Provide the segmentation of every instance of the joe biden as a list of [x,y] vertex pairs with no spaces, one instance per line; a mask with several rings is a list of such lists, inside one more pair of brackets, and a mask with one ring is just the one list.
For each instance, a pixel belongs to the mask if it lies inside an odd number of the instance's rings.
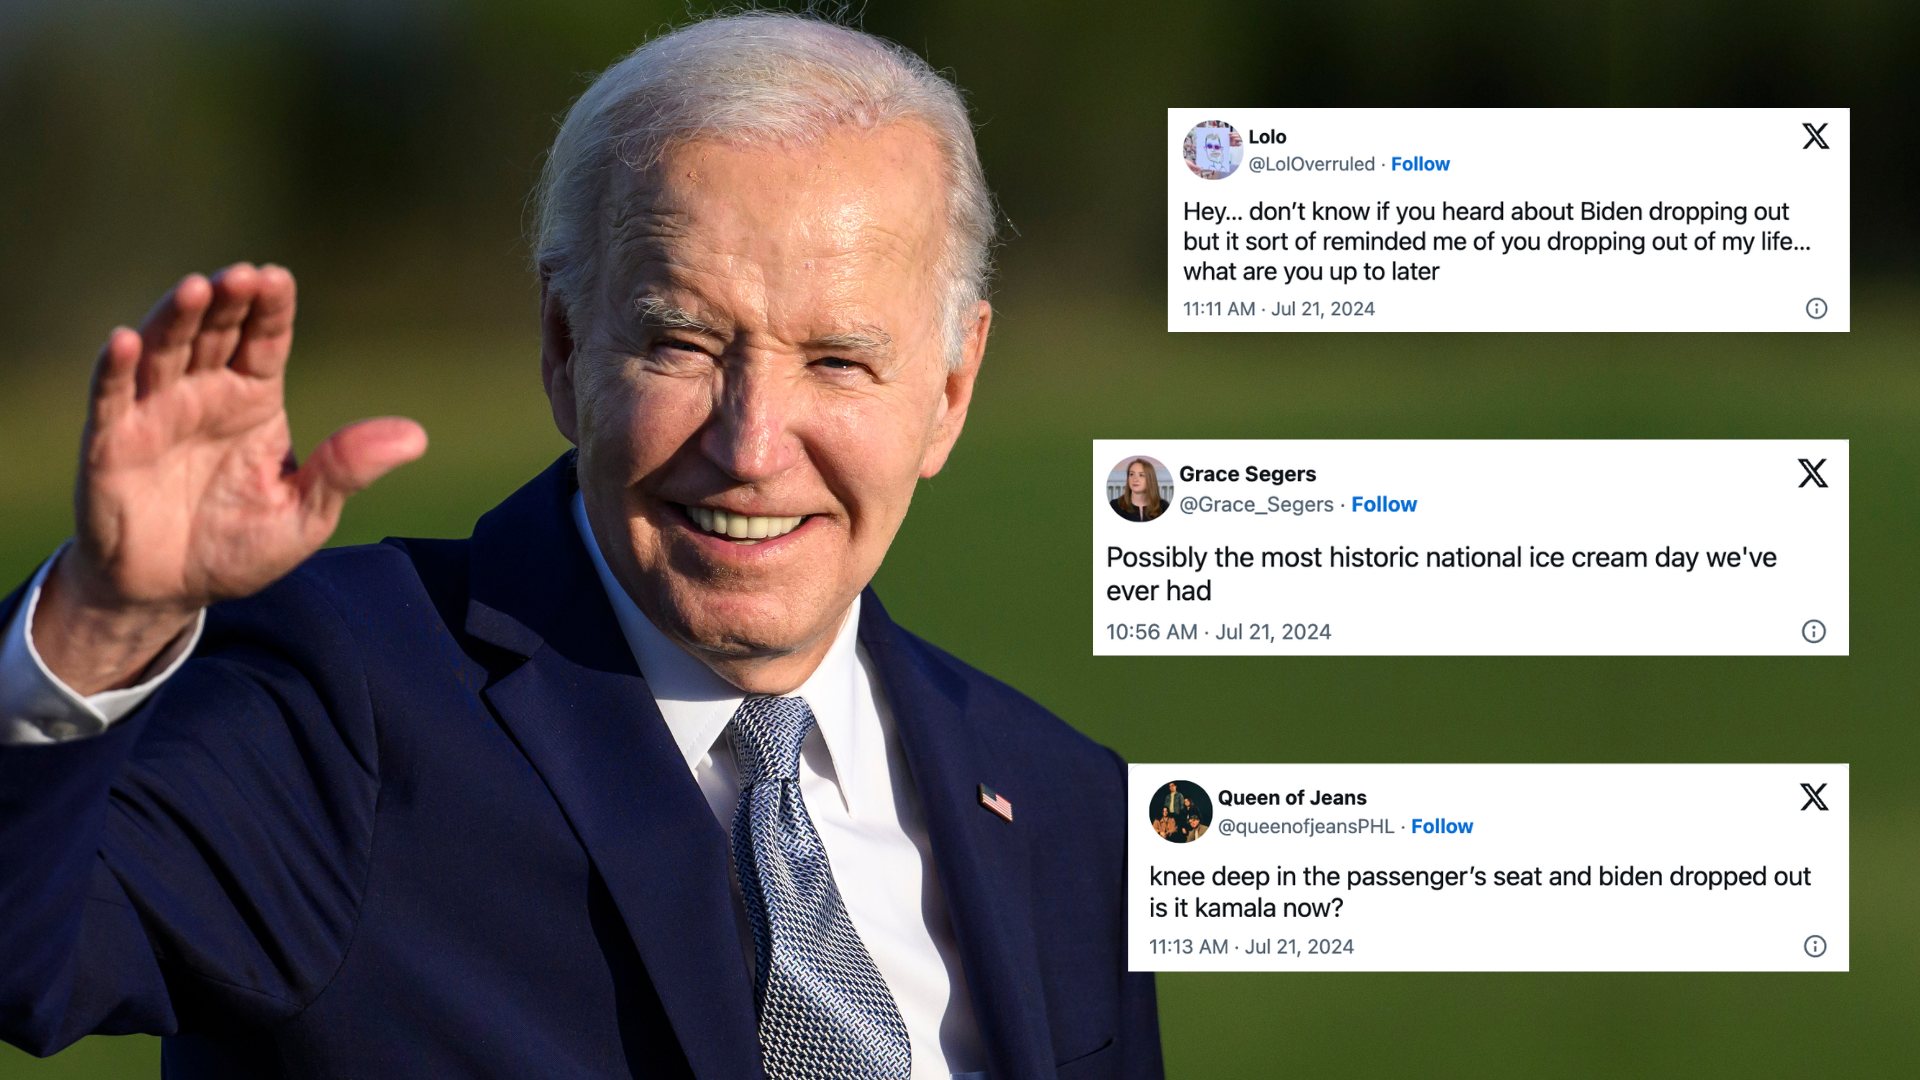
[[555,423],[574,448],[477,521],[470,537],[322,550],[348,497],[427,449],[423,429],[398,417],[355,423],[295,462],[282,397],[295,316],[295,279],[281,266],[241,264],[180,280],[137,328],[112,332],[97,360],[81,450],[74,537],[0,606],[0,1037],[42,1055],[91,1033],[158,1033],[167,1077],[1148,1078],[1162,1073],[1152,976],[1125,968],[1123,763],[1022,695],[895,625],[870,586],[921,480],[939,473],[963,429],[993,318],[987,295],[995,215],[960,92],[907,49],[812,17],[747,13],[697,22],[652,40],[604,73],[566,115],[539,187],[540,369]]

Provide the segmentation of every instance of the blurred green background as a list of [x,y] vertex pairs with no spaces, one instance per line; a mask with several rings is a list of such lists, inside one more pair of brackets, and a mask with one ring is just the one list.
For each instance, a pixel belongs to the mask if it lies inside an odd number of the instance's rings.
[[[1915,723],[1920,684],[1920,274],[1920,7],[1877,0],[1559,3],[1367,0],[1341,5],[1186,0],[1178,5],[935,0],[868,6],[863,23],[951,69],[974,101],[986,165],[1010,220],[993,342],[970,428],[945,474],[926,484],[877,584],[899,620],[1027,692],[1135,761],[1848,761],[1854,765],[1852,972],[1844,975],[1170,975],[1159,982],[1170,1076],[1896,1076],[1920,1062],[1920,742]],[[302,450],[339,424],[373,413],[409,414],[428,426],[434,449],[351,504],[338,543],[398,534],[454,536],[562,449],[538,389],[533,291],[524,263],[525,198],[557,116],[593,72],[691,9],[663,3],[474,0],[0,0],[0,581],[20,581],[70,529],[69,493],[88,364],[109,326],[134,320],[180,273],[243,258],[286,262],[302,277],[302,329],[289,387]],[[1089,439],[1127,437],[1821,437],[1853,440],[1853,657],[1835,661],[1729,658],[1091,659],[1085,483]],[[1175,336],[1164,333],[1164,108],[1207,105],[1845,105],[1853,107],[1854,331],[1846,335]],[[0,1077],[156,1077],[157,1040],[92,1038],[44,1062],[0,1045]]]

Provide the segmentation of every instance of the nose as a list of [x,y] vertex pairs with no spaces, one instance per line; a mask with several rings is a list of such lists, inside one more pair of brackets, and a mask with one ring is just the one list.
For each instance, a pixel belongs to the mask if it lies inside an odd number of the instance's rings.
[[755,483],[775,477],[793,466],[801,458],[801,445],[794,429],[804,403],[799,389],[782,376],[775,362],[763,357],[730,364],[716,390],[718,400],[699,441],[702,454],[730,477],[742,483]]

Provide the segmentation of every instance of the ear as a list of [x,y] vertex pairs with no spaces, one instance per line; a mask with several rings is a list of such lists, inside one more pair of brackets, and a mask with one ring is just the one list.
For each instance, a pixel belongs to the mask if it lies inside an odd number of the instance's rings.
[[982,301],[975,306],[975,316],[962,347],[961,364],[946,374],[945,383],[919,473],[921,478],[931,478],[942,469],[964,426],[973,391],[983,359],[993,313],[990,303]]
[[548,270],[543,266],[541,270],[541,374],[556,425],[563,436],[576,446],[579,442],[574,372],[575,345],[565,305],[550,287]]

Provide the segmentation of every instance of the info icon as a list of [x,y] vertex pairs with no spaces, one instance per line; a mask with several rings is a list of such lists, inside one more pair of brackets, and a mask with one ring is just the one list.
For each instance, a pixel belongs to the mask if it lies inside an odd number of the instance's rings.
[[1176,843],[1190,843],[1205,835],[1211,825],[1212,807],[1208,793],[1198,785],[1187,780],[1168,782],[1156,791],[1149,803],[1149,817],[1154,831],[1165,840]]

